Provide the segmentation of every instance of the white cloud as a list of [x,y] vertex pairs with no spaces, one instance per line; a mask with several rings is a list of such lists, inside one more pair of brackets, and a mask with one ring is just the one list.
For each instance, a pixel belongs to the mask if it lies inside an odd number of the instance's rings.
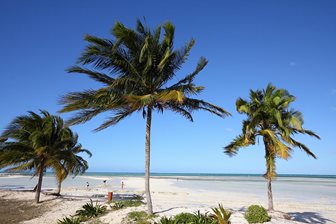
[[229,132],[233,132],[235,130],[231,128],[225,128],[225,131]]

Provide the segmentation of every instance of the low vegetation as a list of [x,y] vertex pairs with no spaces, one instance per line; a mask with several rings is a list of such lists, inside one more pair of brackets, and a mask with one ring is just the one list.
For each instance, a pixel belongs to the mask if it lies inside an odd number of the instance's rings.
[[230,211],[226,211],[220,203],[218,207],[219,208],[212,208],[213,213],[215,213],[212,216],[216,223],[221,224],[231,224],[230,220],[229,222],[232,213]]
[[218,208],[214,208],[212,209],[214,213],[213,214],[209,214],[207,213],[203,214],[199,211],[195,213],[181,213],[176,215],[176,216],[168,218],[167,217],[163,217],[157,222],[154,224],[230,224],[231,222],[229,221],[231,214],[231,212],[225,210],[222,205],[221,206],[220,204]]
[[72,217],[68,218],[70,217],[66,217],[61,220],[58,220],[57,224],[79,224],[81,223],[81,219],[78,217]]
[[245,219],[250,223],[262,223],[270,221],[271,218],[269,216],[266,209],[264,207],[257,205],[253,205],[249,206],[245,214]]
[[82,209],[76,211],[76,216],[82,217],[84,219],[89,219],[95,217],[96,217],[105,213],[106,213],[106,206],[105,206],[98,204],[98,201],[94,204],[92,200],[90,198],[90,203],[86,203],[82,208]]
[[114,203],[113,202],[113,206],[112,204],[111,207],[113,210],[117,210],[129,207],[136,207],[140,206],[144,204],[141,200],[135,199],[137,200],[132,200],[118,201]]
[[195,214],[191,213],[179,213],[181,214],[177,214],[174,218],[174,221],[181,222],[179,223],[189,222],[195,218]]
[[203,214],[198,211],[199,212],[193,213],[181,213],[171,218],[163,217],[156,223],[154,224],[217,224],[213,218],[209,215],[207,213]]
[[203,214],[198,211],[199,212],[193,213],[182,213],[177,215],[173,217],[167,218],[168,217],[163,217],[157,222],[154,224],[216,224],[215,220],[211,218],[212,217],[207,214]]
[[127,224],[131,224],[129,223],[136,224],[149,224],[153,223],[152,220],[152,219],[156,217],[156,215],[147,214],[145,211],[134,211],[129,213],[128,212],[127,219]]
[[100,204],[98,204],[98,201],[94,204],[92,200],[90,198],[90,203],[86,203],[86,204],[82,206],[82,209],[76,211],[76,213],[74,217],[66,217],[61,220],[58,220],[58,224],[79,224],[85,221],[88,221],[93,218],[97,217],[106,213],[106,206],[104,206]]
[[163,217],[158,221],[160,222],[155,222],[155,224],[178,224],[178,220],[177,222],[173,217],[167,218],[169,217]]

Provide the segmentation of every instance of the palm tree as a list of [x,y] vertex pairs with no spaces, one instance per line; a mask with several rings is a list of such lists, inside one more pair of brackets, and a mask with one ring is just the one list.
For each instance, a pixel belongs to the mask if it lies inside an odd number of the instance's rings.
[[197,74],[206,66],[207,62],[205,58],[200,59],[195,71],[173,84],[169,84],[188,57],[189,53],[195,42],[191,40],[185,47],[179,50],[174,50],[173,44],[175,27],[169,22],[165,23],[152,31],[138,20],[135,31],[117,22],[112,30],[113,40],[100,38],[86,34],[85,39],[89,44],[84,51],[78,61],[81,66],[74,66],[67,70],[71,73],[82,73],[104,85],[96,90],[87,90],[80,92],[71,92],[62,97],[61,102],[64,106],[60,112],[78,112],[69,120],[69,124],[77,124],[86,122],[98,114],[105,112],[110,112],[112,116],[95,130],[99,131],[116,124],[123,119],[135,112],[141,112],[146,121],[145,168],[145,189],[148,208],[148,212],[152,214],[152,205],[150,191],[150,141],[152,114],[154,110],[161,112],[165,110],[170,110],[180,114],[192,122],[192,110],[205,110],[221,117],[229,115],[225,110],[217,106],[199,99],[191,98],[192,95],[196,95],[203,90],[203,86],[196,86],[193,82]]
[[70,149],[72,139],[68,137],[73,135],[70,129],[64,126],[63,121],[60,117],[51,115],[46,111],[40,111],[42,116],[33,112],[28,112],[28,115],[20,116],[17,117],[13,120],[2,134],[2,138],[7,138],[11,141],[4,142],[1,146],[0,151],[0,168],[9,167],[7,171],[15,171],[34,170],[33,176],[38,175],[38,181],[35,199],[37,203],[39,203],[43,177],[44,172],[48,167],[57,171],[56,165],[63,161],[61,159],[70,155],[66,152]]
[[316,156],[312,153],[308,147],[294,139],[294,135],[300,133],[319,138],[315,133],[302,127],[304,121],[301,113],[293,109],[288,109],[291,102],[295,101],[295,97],[291,95],[284,89],[278,89],[269,83],[266,90],[258,90],[256,91],[250,90],[250,101],[246,101],[240,98],[236,102],[236,108],[239,113],[247,115],[247,119],[243,121],[242,134],[236,137],[230,144],[225,147],[225,153],[231,156],[236,154],[238,152],[239,148],[254,145],[259,137],[263,140],[265,148],[266,172],[264,176],[267,180],[268,192],[268,208],[270,211],[274,210],[273,203],[272,188],[271,184],[274,177],[276,177],[275,166],[275,162],[276,158],[289,159],[293,148],[297,147],[301,149],[311,156],[316,159]]
[[82,145],[78,143],[78,135],[73,133],[69,128],[68,136],[69,142],[66,148],[62,150],[58,153],[59,158],[55,162],[52,167],[54,169],[58,185],[56,195],[60,195],[62,182],[66,179],[69,174],[75,176],[79,174],[83,174],[88,168],[88,162],[81,157],[76,154],[82,153],[86,153],[91,157],[92,155],[90,151],[82,148]]

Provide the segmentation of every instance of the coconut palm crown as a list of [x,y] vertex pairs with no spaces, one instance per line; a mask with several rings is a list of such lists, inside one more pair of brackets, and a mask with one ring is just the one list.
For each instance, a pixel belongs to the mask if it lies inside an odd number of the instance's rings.
[[286,160],[290,158],[292,150],[296,147],[301,149],[311,156],[316,159],[316,157],[308,147],[302,143],[294,139],[294,134],[308,134],[319,139],[319,136],[312,131],[303,128],[304,121],[301,112],[289,108],[290,104],[295,101],[295,97],[283,89],[278,89],[270,83],[265,90],[250,91],[249,102],[240,98],[236,101],[236,109],[241,114],[246,114],[247,118],[243,122],[242,133],[233,140],[230,144],[225,147],[225,153],[231,156],[236,154],[240,148],[255,145],[259,137],[263,140],[265,148],[266,170],[265,177],[268,181],[268,186],[269,210],[273,210],[273,200],[271,186],[271,181],[276,175],[276,167],[275,162],[276,158],[286,159]]
[[152,112],[154,110],[161,112],[165,110],[170,110],[183,116],[193,122],[192,111],[197,110],[204,110],[221,117],[229,115],[227,111],[213,104],[191,97],[200,93],[204,88],[194,84],[195,77],[206,65],[208,61],[204,58],[200,58],[195,70],[175,83],[171,83],[177,72],[186,61],[195,41],[191,39],[182,49],[174,50],[174,37],[175,29],[172,23],[167,22],[152,31],[138,20],[134,31],[117,22],[112,29],[113,40],[105,39],[89,35],[84,36],[88,44],[78,61],[79,66],[73,66],[67,70],[71,73],[78,73],[86,75],[102,84],[102,88],[69,93],[62,97],[61,102],[64,106],[60,112],[78,112],[69,120],[70,124],[84,123],[100,113],[109,112],[111,117],[94,130],[99,131],[116,124],[123,119],[135,112],[141,112],[143,117],[147,119],[146,126],[146,190],[148,210],[152,214],[151,200],[149,188],[150,144],[150,135]]

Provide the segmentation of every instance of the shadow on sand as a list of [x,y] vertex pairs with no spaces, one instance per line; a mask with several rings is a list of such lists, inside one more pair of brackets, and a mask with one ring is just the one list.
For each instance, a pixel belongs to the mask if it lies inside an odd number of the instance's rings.
[[328,223],[336,223],[336,222],[329,219],[327,219],[323,217],[318,213],[314,212],[291,212],[286,214],[290,215],[292,218],[292,220],[305,223],[323,224]]
[[171,208],[170,208],[163,210],[155,212],[153,213],[156,214],[163,213],[169,211],[180,208],[185,208],[183,207],[173,207]]
[[247,208],[244,206],[239,209],[237,211],[241,212],[245,212]]
[[[41,203],[46,202],[57,200],[70,201],[79,201],[83,199],[84,198],[73,196],[67,197],[63,197],[62,195],[60,196],[55,196],[52,198],[46,199],[41,201]],[[86,198],[89,199],[91,198]]]

